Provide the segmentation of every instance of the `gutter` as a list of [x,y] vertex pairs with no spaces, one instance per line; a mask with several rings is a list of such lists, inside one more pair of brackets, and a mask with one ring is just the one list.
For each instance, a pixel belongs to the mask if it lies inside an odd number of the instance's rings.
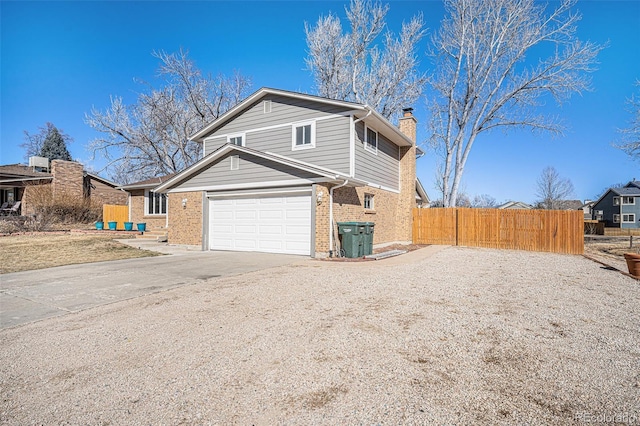
[[336,186],[332,186],[329,191],[329,206],[330,210],[329,215],[329,220],[330,224],[329,231],[329,242],[330,248],[329,253],[329,257],[333,257],[333,221],[334,223],[333,216],[333,194],[335,189],[346,186],[350,179],[345,179],[342,184]]

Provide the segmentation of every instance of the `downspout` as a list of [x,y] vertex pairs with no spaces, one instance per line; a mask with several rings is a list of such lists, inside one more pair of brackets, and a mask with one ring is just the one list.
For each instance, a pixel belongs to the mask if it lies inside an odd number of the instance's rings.
[[365,105],[364,108],[368,110],[368,113],[363,117],[353,121],[354,126],[355,124],[365,119],[370,115],[372,114],[373,110],[369,108],[369,107]]
[[329,230],[329,242],[330,248],[329,253],[329,257],[333,257],[333,199],[333,193],[335,189],[346,186],[350,180],[345,179],[343,183],[339,185],[331,187],[329,191],[329,200],[330,206],[329,219],[330,223]]

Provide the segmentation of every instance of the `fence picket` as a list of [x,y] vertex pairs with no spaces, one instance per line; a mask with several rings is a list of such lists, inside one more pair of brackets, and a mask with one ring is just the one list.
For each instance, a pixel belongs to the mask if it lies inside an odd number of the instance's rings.
[[117,222],[117,230],[124,230],[124,222],[129,221],[128,214],[128,206],[124,205],[109,205],[105,204],[103,207],[103,220],[105,224],[105,230],[107,223],[113,221]]
[[584,249],[584,238],[583,234],[584,220],[582,211],[534,210],[515,210],[452,208],[429,208],[427,209],[414,209],[413,219],[413,243],[418,244],[439,244],[535,251],[575,254],[582,254]]

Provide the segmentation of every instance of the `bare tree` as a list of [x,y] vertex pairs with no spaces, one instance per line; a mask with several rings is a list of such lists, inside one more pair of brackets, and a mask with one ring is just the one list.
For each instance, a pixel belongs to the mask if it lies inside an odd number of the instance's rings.
[[471,206],[475,208],[494,208],[498,205],[496,199],[488,194],[482,194],[474,196],[471,202]]
[[563,208],[564,202],[574,194],[574,188],[572,182],[566,178],[562,178],[554,167],[545,167],[537,181],[537,190],[536,195],[538,198],[537,207],[551,210]]
[[[308,69],[312,72],[318,94],[327,98],[351,101],[368,104],[385,117],[390,118],[397,116],[402,108],[414,103],[422,93],[426,77],[418,72],[417,48],[425,33],[422,15],[415,16],[408,22],[404,23],[398,37],[388,31],[383,34],[388,6],[369,0],[352,0],[346,12],[351,32],[344,34],[340,19],[331,13],[325,17],[320,17],[315,26],[304,23],[308,50],[308,56],[305,61]],[[382,49],[375,43],[382,36]]]
[[[440,29],[433,37],[435,72],[430,81],[434,98],[430,103],[432,120],[430,124],[433,145],[440,146],[445,158],[443,178],[444,206],[456,206],[459,187],[467,160],[478,135],[491,129],[521,127],[560,133],[563,128],[556,119],[535,112],[548,96],[560,103],[573,94],[589,89],[590,82],[586,74],[592,71],[598,53],[602,47],[592,43],[579,41],[575,34],[579,15],[570,11],[576,0],[562,0],[556,8],[547,14],[543,3],[532,0],[445,0],[447,15]],[[525,62],[527,55],[543,51],[548,45],[550,54],[531,65],[532,61]]]
[[[640,99],[632,94],[632,97],[627,100],[628,110],[632,115],[632,117],[627,128],[619,129],[622,139],[617,146],[633,158],[640,161]],[[636,82],[636,86],[640,87],[640,81]]]
[[93,108],[85,117],[86,124],[105,135],[92,141],[90,147],[96,155],[103,155],[108,161],[104,168],[115,181],[125,183],[181,171],[201,158],[201,144],[188,140],[189,136],[235,105],[246,96],[250,86],[249,79],[237,73],[230,77],[219,75],[215,78],[210,75],[204,76],[188,57],[186,52],[182,51],[172,54],[161,51],[152,53],[161,61],[159,76],[164,78],[164,86],[156,89],[145,83],[146,91],[140,93],[135,104],[126,106],[121,97],[112,97],[110,107],[103,112]]
[[49,135],[53,133],[55,129],[64,141],[65,145],[73,142],[73,138],[67,134],[61,129],[57,129],[53,123],[47,122],[44,126],[40,126],[37,133],[32,134],[25,130],[24,133],[24,142],[20,145],[25,151],[24,159],[28,160],[29,157],[38,156],[42,153],[42,149],[45,141]]

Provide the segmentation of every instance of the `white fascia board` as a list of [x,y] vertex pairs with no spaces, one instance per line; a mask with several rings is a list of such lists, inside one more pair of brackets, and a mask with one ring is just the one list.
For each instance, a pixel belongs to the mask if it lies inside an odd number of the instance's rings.
[[416,176],[416,189],[421,198],[423,202],[429,203],[430,201],[429,197],[420,180]]
[[194,134],[189,136],[189,140],[197,142],[202,142],[205,135],[217,127],[225,123],[248,105],[269,94],[282,96],[297,99],[306,100],[353,109],[359,109],[364,110],[366,106],[349,102],[329,99],[294,92],[290,92],[276,89],[266,88],[262,88],[257,91],[203,128]]

